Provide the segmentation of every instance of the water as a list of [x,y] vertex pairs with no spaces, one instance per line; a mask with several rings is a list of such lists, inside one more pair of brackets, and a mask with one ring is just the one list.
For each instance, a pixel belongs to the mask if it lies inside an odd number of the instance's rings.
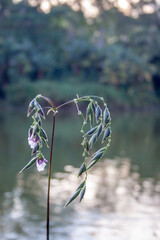
[[[103,160],[89,172],[86,196],[80,205],[77,200],[71,205],[66,208],[62,207],[71,196],[82,179],[77,179],[78,168],[81,164],[81,154],[82,148],[80,147],[81,135],[79,131],[81,122],[77,117],[68,117],[62,116],[58,117],[56,124],[56,133],[55,138],[53,176],[51,183],[51,225],[50,232],[51,240],[79,240],[83,238],[85,240],[149,240],[160,239],[160,138],[160,117],[157,113],[147,114],[140,114],[136,113],[128,114],[112,114],[112,145]],[[35,240],[45,240],[46,201],[47,181],[47,170],[43,173],[38,173],[34,167],[22,174],[18,174],[19,171],[30,158],[30,150],[28,146],[26,137],[28,128],[31,120],[26,118],[24,113],[11,111],[3,114],[0,118],[0,165],[0,240],[26,240],[30,239]],[[50,137],[50,132],[51,120],[45,122],[44,126]],[[44,153],[48,159],[48,149]]]

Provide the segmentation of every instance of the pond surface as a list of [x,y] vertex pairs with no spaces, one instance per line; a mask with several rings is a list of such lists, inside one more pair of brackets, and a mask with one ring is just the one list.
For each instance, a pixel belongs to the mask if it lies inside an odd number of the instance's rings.
[[[77,178],[78,169],[82,161],[81,157],[82,149],[80,145],[81,140],[80,127],[81,121],[76,117],[59,116],[56,123],[56,128],[54,152],[54,159],[53,174],[51,184],[51,214],[50,218],[51,224],[50,233],[50,239],[57,240],[135,240],[149,240],[160,239],[160,114],[156,113],[144,113],[146,114],[135,113],[123,114],[112,114],[112,143],[110,148],[102,160],[89,172],[87,188],[84,200],[80,203],[76,201],[66,208],[62,207],[74,192],[81,180]],[[35,240],[45,240],[46,201],[47,183],[47,170],[42,173],[38,173],[34,167],[27,171],[21,174],[18,173],[30,158],[30,150],[27,143],[27,132],[31,119],[25,118],[25,113],[21,112],[10,111],[3,114],[0,118],[0,231],[0,239],[7,240],[26,240],[30,239]],[[44,127],[50,138],[50,132],[51,120],[44,122]],[[44,152],[46,158],[50,158],[47,148]]]

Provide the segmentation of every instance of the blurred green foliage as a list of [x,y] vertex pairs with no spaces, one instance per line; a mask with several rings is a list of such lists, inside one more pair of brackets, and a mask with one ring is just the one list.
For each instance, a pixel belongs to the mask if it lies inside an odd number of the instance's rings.
[[158,10],[151,14],[140,14],[138,18],[134,18],[130,16],[126,16],[113,6],[109,10],[102,9],[99,15],[92,19],[86,19],[80,10],[76,12],[71,9],[68,5],[60,5],[52,8],[50,13],[46,14],[39,10],[39,5],[31,7],[27,1],[23,1],[18,4],[13,4],[11,0],[2,0],[0,4],[0,26],[1,30],[0,37],[0,97],[6,99],[15,104],[22,104],[37,93],[42,93],[59,101],[65,100],[77,93],[81,95],[92,94],[105,95],[111,101],[121,105],[137,105],[141,102],[146,103],[157,103],[154,92],[160,96],[160,76],[159,72],[160,62],[160,38]]

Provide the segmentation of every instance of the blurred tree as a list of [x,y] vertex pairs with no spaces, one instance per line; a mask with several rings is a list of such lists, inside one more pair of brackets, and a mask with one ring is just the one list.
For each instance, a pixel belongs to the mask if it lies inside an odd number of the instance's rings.
[[41,79],[50,79],[63,82],[67,79],[76,77],[76,81],[93,81],[101,83],[110,84],[127,90],[152,81],[157,94],[159,94],[160,84],[160,77],[159,73],[160,61],[160,44],[159,40],[160,36],[160,25],[158,7],[155,1],[149,1],[154,7],[154,12],[151,14],[144,14],[144,7],[147,1],[142,1],[135,3],[128,1],[133,11],[137,11],[138,17],[127,16],[114,6],[118,3],[110,0],[95,0],[94,3],[99,9],[99,15],[93,19],[86,19],[82,11],[83,7],[82,2],[78,0],[73,1],[79,6],[80,11],[74,11],[70,6],[63,4],[52,7],[50,13],[46,14],[40,9],[41,0],[37,1],[37,5],[32,7],[29,0],[23,1],[17,4],[13,4],[11,0],[1,0],[0,7],[0,26],[1,30],[0,37],[0,96],[5,98],[5,86],[9,84],[15,84],[22,79],[29,82],[38,81]]

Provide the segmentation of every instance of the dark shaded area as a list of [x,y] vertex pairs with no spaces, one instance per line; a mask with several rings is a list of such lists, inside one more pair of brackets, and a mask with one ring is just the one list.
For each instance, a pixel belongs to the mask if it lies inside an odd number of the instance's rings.
[[[76,93],[83,94],[84,90],[80,90],[82,84],[87,91],[93,84],[92,93],[105,95],[113,102],[119,106],[125,106],[128,102],[128,106],[136,106],[141,103],[155,105],[159,103],[155,96],[160,94],[160,84],[159,71],[160,63],[159,59],[160,45],[160,31],[158,9],[155,2],[155,12],[151,14],[144,14],[143,9],[146,3],[142,1],[136,4],[132,4],[132,10],[138,12],[138,18],[133,18],[132,15],[126,16],[112,4],[107,1],[105,5],[102,1],[95,1],[95,4],[99,10],[99,15],[92,19],[86,19],[82,11],[81,3],[79,1],[79,11],[75,12],[67,5],[62,5],[54,6],[48,14],[43,13],[40,9],[40,3],[33,7],[29,5],[28,1],[23,1],[18,4],[13,4],[11,0],[0,2],[0,26],[1,30],[0,39],[0,98],[5,99],[13,104],[21,104],[25,102],[41,90],[47,92],[47,95],[54,96],[55,101],[64,101]],[[74,89],[78,89],[77,93]],[[54,90],[56,86],[57,91]]]

